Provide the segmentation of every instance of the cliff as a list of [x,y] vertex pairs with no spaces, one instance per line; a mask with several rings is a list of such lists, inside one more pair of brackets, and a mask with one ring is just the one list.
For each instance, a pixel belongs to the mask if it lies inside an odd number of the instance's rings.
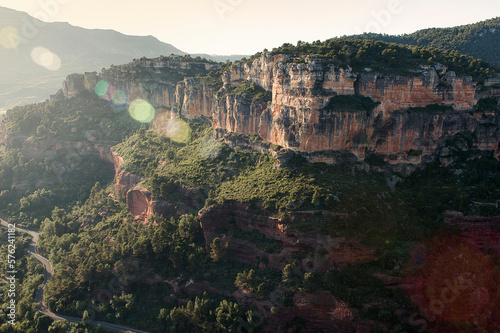
[[115,171],[115,188],[114,193],[115,197],[125,199],[131,213],[137,221],[146,221],[148,217],[159,214],[165,217],[179,216],[185,214],[196,212],[198,207],[204,203],[205,197],[201,198],[199,193],[184,192],[184,196],[187,200],[173,202],[156,198],[152,194],[148,188],[142,184],[145,178],[127,171],[122,168],[123,158],[114,152],[112,152],[112,159]]
[[[69,76],[64,85],[64,95],[70,97],[77,93],[79,89],[94,90],[96,82],[103,80],[110,86],[103,98],[113,101],[115,92],[120,89],[127,95],[126,104],[138,98],[146,99],[157,109],[167,110],[189,119],[205,117],[211,120],[214,128],[220,133],[233,132],[259,136],[266,141],[287,148],[316,154],[305,154],[310,161],[335,162],[336,158],[329,153],[321,154],[317,152],[333,151],[351,154],[359,161],[376,152],[391,164],[418,164],[439,153],[447,140],[457,133],[475,133],[479,149],[492,150],[498,149],[500,120],[496,112],[474,111],[474,107],[481,97],[499,98],[491,89],[481,94],[476,93],[476,86],[470,77],[460,77],[442,65],[417,67],[413,76],[383,75],[372,73],[355,73],[348,67],[344,68],[333,65],[330,61],[312,56],[307,57],[302,63],[295,63],[290,55],[272,55],[265,53],[250,63],[241,62],[231,65],[222,75],[222,88],[203,79],[185,76],[197,72],[202,75],[221,68],[211,64],[193,64],[179,76],[169,74],[172,70],[179,71],[187,65],[149,61],[144,60],[106,70],[99,74],[91,73]],[[244,90],[245,83],[253,83],[272,93],[272,99],[267,101]],[[420,153],[407,155],[412,150]],[[338,96],[346,97],[343,101]]]
[[455,225],[459,227],[461,231],[461,236],[471,244],[486,253],[492,249],[496,251],[500,251],[500,216],[488,217],[458,215],[458,216],[449,217],[445,218],[446,223],[451,226]]
[[[348,240],[343,237],[331,238],[314,231],[304,232],[299,231],[294,227],[301,222],[317,219],[326,220],[331,213],[324,211],[301,211],[288,212],[284,218],[276,218],[265,212],[251,208],[247,205],[235,202],[229,202],[223,205],[203,209],[198,213],[206,242],[206,250],[210,252],[210,245],[215,237],[219,237],[223,243],[228,243],[233,261],[257,266],[260,264],[275,270],[281,271],[285,265],[291,263],[294,253],[314,253],[309,261],[305,260],[303,264],[316,271],[324,271],[350,263],[375,259],[375,249],[364,246],[353,240]],[[269,253],[263,245],[257,246],[255,241],[261,242],[264,236],[267,244],[279,244],[280,246]],[[242,239],[238,229],[244,231],[244,235],[258,234],[248,239]]]

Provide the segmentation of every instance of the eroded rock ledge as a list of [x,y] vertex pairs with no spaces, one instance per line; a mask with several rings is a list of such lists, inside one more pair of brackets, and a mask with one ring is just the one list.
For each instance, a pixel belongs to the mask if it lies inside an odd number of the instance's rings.
[[[291,263],[294,253],[310,253],[310,262],[303,264],[312,265],[319,271],[323,271],[347,264],[375,258],[375,249],[364,246],[354,240],[349,240],[342,237],[332,238],[315,231],[298,231],[293,225],[306,221],[311,221],[317,219],[327,219],[332,213],[325,211],[301,211],[287,212],[285,216],[281,218],[272,217],[270,213],[257,209],[252,209],[246,204],[235,202],[228,202],[222,205],[203,209],[199,212],[200,221],[206,241],[206,250],[210,251],[210,245],[215,237],[219,237],[224,243],[228,242],[232,258],[236,262],[244,263],[256,266],[260,264],[275,270],[282,270],[286,264]],[[251,241],[235,237],[233,232],[235,228],[239,228],[248,234],[255,230],[266,237],[269,241],[278,243],[283,248],[277,253],[268,253]]]
[[[249,135],[257,135],[267,142],[302,152],[310,153],[308,160],[335,163],[339,160],[330,152],[349,154],[360,161],[373,154],[378,154],[390,165],[416,165],[433,158],[443,147],[447,139],[458,133],[475,134],[477,147],[483,150],[497,150],[500,139],[500,117],[493,112],[473,112],[473,107],[481,97],[499,98],[500,94],[493,89],[481,94],[477,93],[475,84],[470,77],[461,77],[441,65],[423,67],[416,69],[415,76],[383,75],[372,73],[355,73],[349,68],[338,67],[322,59],[312,56],[306,58],[305,63],[294,63],[288,55],[272,55],[265,53],[250,63],[236,62],[222,75],[223,87],[221,91],[198,78],[186,78],[176,83],[164,80],[159,73],[163,65],[178,68],[173,64],[142,60],[96,73],[69,76],[64,85],[64,96],[71,97],[83,90],[93,91],[98,80],[104,80],[114,87],[118,87],[126,92],[129,103],[138,98],[148,100],[158,110],[191,119],[201,117],[210,119],[215,130],[228,133],[234,132]],[[371,98],[377,105],[371,112],[348,107],[327,108],[333,97],[340,95]],[[272,94],[271,102],[255,99],[247,94],[233,94],[230,89],[249,82],[255,83]],[[450,108],[445,111],[421,109],[434,104]],[[211,68],[200,67],[200,76],[220,67]],[[107,94],[104,98],[111,100],[113,95]]]

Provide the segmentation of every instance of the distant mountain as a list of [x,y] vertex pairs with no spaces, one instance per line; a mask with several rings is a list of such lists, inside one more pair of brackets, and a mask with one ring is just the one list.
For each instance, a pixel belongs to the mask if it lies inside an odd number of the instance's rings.
[[[0,110],[16,105],[31,103],[45,100],[59,89],[62,82],[68,74],[90,71],[98,71],[113,64],[117,65],[130,62],[135,58],[166,56],[173,54],[181,55],[188,54],[171,45],[160,41],[152,36],[128,36],[112,30],[91,30],[73,26],[67,23],[45,23],[36,19],[25,13],[5,8],[0,6],[0,62],[1,66],[0,75]],[[199,56],[218,61],[235,60],[240,59],[244,56],[210,56],[199,53]]]
[[448,28],[432,28],[417,31],[411,34],[397,35],[397,36],[368,33],[347,37],[350,38],[369,39],[413,45],[433,47],[445,50],[454,50],[467,55],[487,61],[492,66],[500,67],[500,17],[499,17],[472,24],[459,26]]

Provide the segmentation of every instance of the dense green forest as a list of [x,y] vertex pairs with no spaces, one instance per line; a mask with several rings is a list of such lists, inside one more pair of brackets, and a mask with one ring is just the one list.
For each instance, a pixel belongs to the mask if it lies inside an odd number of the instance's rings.
[[[457,211],[466,215],[499,216],[500,163],[491,151],[480,151],[475,135],[456,134],[443,144],[452,162],[446,166],[438,157],[410,174],[388,171],[387,162],[376,154],[368,154],[363,162],[333,165],[310,163],[301,155],[263,141],[260,137],[229,134],[225,139],[216,139],[211,124],[205,120],[174,119],[169,122],[176,135],[165,136],[131,119],[125,107],[116,107],[92,94],[85,93],[73,98],[19,107],[8,112],[2,120],[8,135],[0,147],[0,215],[22,225],[40,231],[39,250],[54,265],[54,274],[45,289],[46,302],[52,311],[82,318],[82,323],[55,322],[39,313],[33,301],[35,290],[42,281],[41,266],[25,252],[29,241],[26,236],[17,235],[19,322],[13,327],[2,323],[0,332],[57,332],[98,333],[103,329],[88,327],[88,318],[132,326],[155,332],[256,332],[283,320],[285,330],[299,332],[312,324],[293,312],[300,294],[328,292],[358,315],[357,320],[369,321],[381,331],[398,332],[419,330],[407,317],[420,310],[401,287],[386,287],[380,276],[404,280],[418,279],[420,273],[438,274],[440,267],[419,263],[414,249],[459,234],[458,228],[446,225],[442,215],[447,211]],[[351,66],[354,70],[416,75],[419,66],[441,63],[460,74],[471,75],[478,80],[499,74],[485,62],[458,53],[421,46],[408,46],[371,40],[336,39],[323,42],[287,44],[271,52],[291,55],[288,61],[302,63],[312,54],[338,66]],[[308,266],[326,261],[331,254],[328,248],[307,246],[299,238],[294,246],[271,238],[256,229],[244,230],[233,217],[228,227],[218,228],[214,232],[245,244],[253,244],[267,255],[281,255],[284,269],[271,269],[267,257],[259,258],[258,265],[235,263],[238,248],[218,236],[207,243],[199,214],[226,204],[237,204],[247,212],[281,222],[294,214],[310,214],[311,218],[293,220],[281,227],[290,235],[313,239],[344,240],[340,248],[350,241],[373,252],[372,258],[321,270]],[[150,191],[153,199],[175,207],[171,217],[152,214],[144,221],[134,219],[125,197],[115,185],[113,167],[105,155],[110,149],[123,158],[122,169],[143,178],[139,185]],[[481,308],[495,318],[500,316],[500,265],[498,253],[491,249],[474,260],[490,268],[485,279],[488,301]],[[251,82],[223,90],[220,69],[198,79],[218,89],[221,95],[245,95],[248,99],[269,102],[272,94]],[[451,321],[436,318],[426,324],[438,331],[474,332],[478,330],[491,331],[496,324],[478,315],[473,325],[464,317]],[[345,108],[370,113],[378,105],[372,99],[358,96],[334,96],[324,109]],[[491,111],[498,106],[495,99],[482,99],[474,111]],[[411,108],[407,112],[448,112],[447,106],[431,105],[425,108]],[[7,249],[5,230],[0,229],[0,256],[5,257]],[[184,74],[163,73],[174,81],[182,79]],[[8,284],[2,283],[0,293],[4,302]],[[419,156],[423,151],[409,150],[408,156]],[[253,144],[262,148],[259,152],[246,147]],[[3,304],[0,316],[4,321],[7,313]],[[232,139],[244,144],[230,145]],[[287,153],[286,163],[278,162]]]
[[[134,326],[156,332],[237,332],[243,328],[256,330],[293,305],[292,298],[295,293],[327,290],[360,311],[361,317],[381,321],[393,329],[412,329],[411,325],[402,323],[394,313],[399,309],[416,310],[399,289],[387,289],[373,274],[381,272],[402,277],[413,269],[407,259],[415,243],[443,232],[442,214],[444,210],[455,209],[470,214],[494,215],[499,213],[495,207],[476,205],[477,201],[490,202],[497,198],[496,188],[500,187],[499,162],[490,155],[475,150],[461,136],[447,143],[457,162],[450,168],[445,168],[436,163],[403,179],[392,192],[386,185],[386,174],[373,172],[357,172],[354,178],[350,167],[308,163],[297,155],[285,168],[275,169],[276,158],[268,155],[231,147],[211,138],[211,128],[201,121],[185,121],[191,129],[189,139],[179,143],[142,128],[115,149],[124,157],[126,169],[148,177],[145,183],[157,197],[166,200],[186,201],[185,193],[195,193],[204,199],[192,205],[193,214],[167,219],[155,215],[145,224],[135,222],[125,203],[112,199],[113,188],[95,184],[86,201],[64,209],[56,208],[41,223],[41,251],[54,263],[55,273],[46,290],[47,302],[53,311],[82,317],[84,313],[93,318]],[[216,239],[212,245],[210,253],[205,252],[205,242],[196,212],[200,208],[220,204],[228,200],[247,203],[269,214],[280,214],[289,202],[303,201],[303,209],[324,209],[342,213],[358,211],[348,219],[317,220],[291,226],[303,231],[315,230],[331,236],[364,237],[364,244],[377,248],[378,260],[350,265],[343,269],[319,273],[304,271],[299,262],[313,253],[305,253],[279,272],[236,263],[231,260],[231,249]],[[253,298],[273,300],[270,319],[264,320],[254,307],[240,305],[229,295],[241,289]],[[258,232],[247,233],[233,226],[232,235],[257,244],[271,253],[279,252],[281,247]],[[197,297],[176,286],[185,286],[191,280],[205,283]],[[300,328],[304,323],[298,319],[289,323],[290,327]],[[439,322],[435,325],[450,325]]]
[[[433,65],[439,62],[460,75],[470,75],[476,80],[498,75],[497,70],[489,66],[485,61],[464,55],[454,50],[443,50],[433,47],[414,45],[405,45],[392,42],[390,43],[378,40],[337,38],[324,41],[318,41],[310,43],[299,41],[296,45],[286,44],[272,50],[270,54],[287,54],[292,55],[292,62],[304,62],[307,56],[314,55],[330,61],[339,66],[351,66],[356,72],[371,71],[384,74],[419,75],[418,66]],[[249,59],[242,59],[242,61],[252,60],[261,55],[257,54]]]
[[7,142],[0,144],[0,209],[15,222],[19,222],[27,226],[39,227],[42,220],[51,214],[53,207],[66,207],[87,199],[90,190],[97,181],[107,183],[114,178],[113,166],[99,158],[88,148],[94,145],[110,146],[116,144],[139,128],[138,124],[129,117],[127,110],[116,110],[110,107],[107,102],[98,98],[94,95],[88,94],[61,101],[47,102],[14,108],[8,112],[2,120],[9,135]]
[[[276,169],[277,156],[239,147],[229,147],[222,139],[214,140],[211,125],[203,120],[176,120],[176,126],[182,129],[177,136],[166,137],[128,121],[123,111],[115,110],[95,97],[85,95],[71,100],[41,104],[18,109],[16,114],[7,114],[6,124],[15,135],[2,148],[0,159],[2,178],[2,214],[21,224],[40,229],[40,251],[54,264],[55,272],[44,293],[50,308],[58,313],[119,323],[158,332],[223,332],[256,331],[293,308],[293,297],[298,293],[327,291],[359,312],[361,317],[382,323],[393,330],[413,330],[414,326],[400,320],[396,314],[402,309],[408,312],[416,311],[416,307],[400,289],[388,289],[374,274],[382,273],[402,278],[415,273],[415,267],[409,259],[416,244],[446,232],[453,235],[456,231],[445,226],[442,217],[445,210],[455,210],[471,215],[499,215],[499,209],[490,203],[498,200],[500,163],[488,152],[477,151],[474,137],[456,136],[445,143],[455,162],[446,168],[437,161],[410,175],[396,174],[401,179],[393,189],[387,186],[388,173],[358,170],[351,164],[333,166],[320,163],[309,163],[299,155],[293,155],[287,165]],[[328,218],[316,218],[287,226],[290,232],[312,232],[322,235],[362,240],[362,245],[376,249],[377,259],[320,272],[303,268],[304,260],[317,260],[321,253],[305,252],[294,255],[293,260],[280,271],[235,263],[231,256],[235,250],[216,237],[207,251],[197,211],[229,202],[241,202],[260,214],[281,218],[290,210],[327,211],[335,213]],[[188,213],[170,218],[154,215],[145,224],[135,221],[123,199],[114,189],[112,168],[92,155],[82,155],[76,150],[50,153],[43,159],[27,158],[35,153],[25,149],[26,134],[39,143],[57,139],[60,132],[65,142],[87,139],[85,131],[103,127],[97,119],[104,114],[114,126],[94,133],[92,142],[110,146],[124,159],[122,168],[146,178],[143,183],[157,199],[175,203]],[[30,326],[34,332],[99,332],[99,328],[88,328],[84,320],[78,324],[54,322],[38,313],[35,306],[21,313],[16,333]],[[278,254],[285,248],[256,230],[248,232],[232,224],[224,233],[254,244],[269,254]],[[26,264],[19,282],[23,291],[23,304],[32,304],[34,286],[40,283],[39,266],[24,254]],[[270,300],[270,309],[262,315],[255,306],[240,304],[234,296],[240,291],[255,302]],[[278,156],[283,148],[263,142],[260,138],[233,134],[239,141],[261,144]],[[373,101],[337,98],[331,102],[336,106],[355,102],[356,107],[365,110],[373,108]],[[27,115],[41,119],[53,117],[48,130],[42,133],[36,124],[24,125]],[[465,326],[465,322],[449,323],[436,321],[433,326],[454,330]],[[287,326],[298,331],[306,324],[299,316],[288,320]],[[384,161],[372,155],[365,162],[375,167],[384,166]],[[70,117],[75,111],[74,102],[82,112],[76,122]],[[199,291],[189,292],[187,285],[201,283]],[[491,284],[495,286],[500,274],[491,274]],[[486,259],[496,264],[495,253],[490,253]],[[19,238],[19,249],[26,246],[26,238]],[[80,156],[76,163],[67,157],[73,155]],[[60,166],[66,168],[64,173],[56,173]],[[0,328],[7,333],[10,327]]]
[[396,43],[437,48],[441,50],[454,51],[479,59],[481,59],[496,67],[500,67],[500,17],[473,24],[447,28],[435,28],[420,30],[410,34],[399,35],[395,36],[382,34],[367,33],[360,35],[346,37],[351,38],[377,40],[392,43]]
[[[17,272],[16,277],[16,283],[17,297],[15,298],[18,305],[17,310],[17,323],[14,327],[13,332],[37,332],[37,330],[46,330],[51,322],[50,318],[46,317],[39,313],[37,308],[33,303],[36,289],[43,280],[43,269],[40,263],[32,257],[28,255],[27,250],[29,242],[29,236],[22,234],[17,234],[15,255],[16,261],[15,263]],[[7,311],[8,302],[13,297],[8,297],[9,291],[9,284],[5,283],[0,285],[0,298],[2,304],[0,314],[1,321],[0,332],[12,332],[8,323],[10,319],[7,317],[8,309]],[[2,272],[10,271],[7,260],[3,260],[7,257],[8,252],[7,229],[0,227],[0,255],[2,259],[1,268]]]

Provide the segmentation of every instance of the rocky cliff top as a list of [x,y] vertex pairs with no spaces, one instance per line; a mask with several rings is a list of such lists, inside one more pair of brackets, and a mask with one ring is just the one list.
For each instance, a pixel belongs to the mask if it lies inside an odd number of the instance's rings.
[[[162,123],[176,117],[210,119],[215,130],[258,136],[269,143],[304,152],[317,152],[328,151],[347,152],[363,160],[374,154],[391,165],[412,165],[431,160],[440,152],[446,142],[459,132],[478,135],[477,146],[481,149],[495,150],[498,146],[498,103],[500,94],[496,93],[496,78],[477,84],[476,78],[488,72],[483,63],[451,52],[447,53],[421,48],[412,48],[376,42],[352,41],[331,41],[322,43],[288,45],[227,66],[198,59],[170,58],[140,59],[126,65],[112,67],[101,72],[69,76],[64,84],[63,95],[69,98],[83,91],[93,91],[119,108],[126,108],[139,98],[153,105],[159,115],[153,123],[155,129],[165,127]],[[311,161],[336,162],[328,156],[309,155]],[[419,152],[410,156],[409,151]]]

